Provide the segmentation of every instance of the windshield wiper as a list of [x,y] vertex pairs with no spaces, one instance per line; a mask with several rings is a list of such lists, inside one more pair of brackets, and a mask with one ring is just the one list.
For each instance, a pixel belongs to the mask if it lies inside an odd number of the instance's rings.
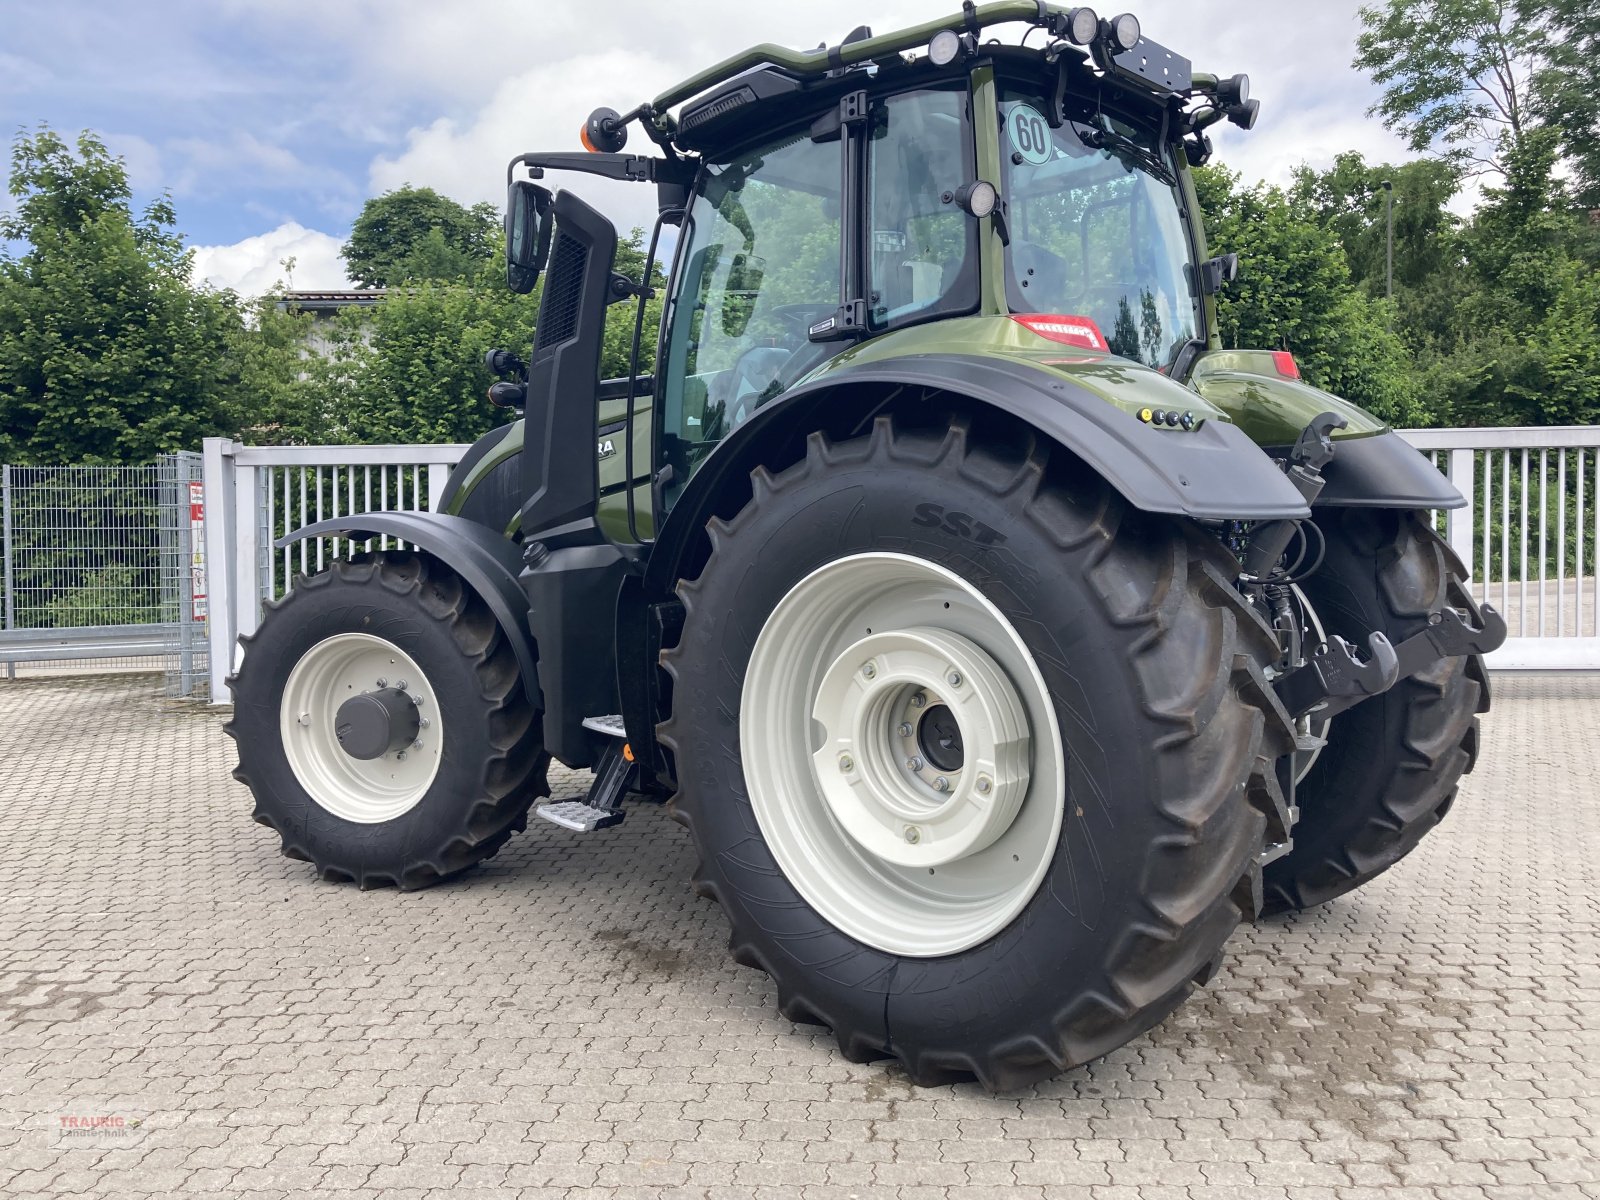
[[1156,153],[1134,140],[1112,130],[1078,128],[1077,132],[1080,140],[1085,146],[1112,154],[1128,164],[1142,169],[1159,179],[1168,186],[1176,186],[1178,179]]

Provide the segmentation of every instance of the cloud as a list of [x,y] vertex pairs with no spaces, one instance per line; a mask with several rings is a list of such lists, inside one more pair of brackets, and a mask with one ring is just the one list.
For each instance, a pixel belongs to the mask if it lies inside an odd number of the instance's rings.
[[300,290],[337,290],[351,287],[339,254],[342,240],[290,221],[269,232],[228,245],[194,247],[194,278],[216,287],[233,289],[243,295],[258,295],[290,279],[281,262],[292,257],[295,261],[292,277],[293,286]]

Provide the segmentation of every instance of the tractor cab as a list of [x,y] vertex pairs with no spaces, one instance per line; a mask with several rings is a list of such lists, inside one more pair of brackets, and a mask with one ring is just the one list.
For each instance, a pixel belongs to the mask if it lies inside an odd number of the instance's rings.
[[[812,70],[767,46],[750,66],[733,59],[625,116],[597,109],[581,136],[591,154],[520,155],[511,171],[578,170],[657,185],[661,216],[650,248],[676,243],[652,378],[640,379],[640,320],[631,379],[602,383],[596,425],[601,525],[620,544],[646,542],[715,448],[774,400],[849,363],[956,345],[1077,373],[1130,413],[1171,414],[1188,428],[1226,415],[1194,393],[1129,379],[1128,366],[1142,365],[1182,383],[1208,340],[1207,296],[1223,279],[1221,262],[1207,262],[1186,171],[1210,152],[1203,130],[1215,120],[1255,121],[1246,79],[1195,76],[1186,60],[1144,38],[1131,15],[1104,22],[1087,9],[1035,11],[1028,14],[1051,35],[1033,47],[978,41],[975,29],[926,29],[879,40],[861,28]],[[548,274],[543,313],[563,332],[579,311],[575,278],[586,258],[562,253],[555,197],[535,182],[515,180],[508,209],[508,278],[514,290],[530,291],[541,270]],[[633,121],[656,143],[660,158],[623,154]],[[646,297],[619,280],[593,306]]]

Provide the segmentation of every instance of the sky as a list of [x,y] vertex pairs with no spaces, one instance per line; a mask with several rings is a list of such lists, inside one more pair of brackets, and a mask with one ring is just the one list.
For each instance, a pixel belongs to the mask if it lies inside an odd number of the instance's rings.
[[[506,161],[523,150],[577,150],[577,131],[588,112],[601,104],[625,110],[707,65],[761,41],[800,47],[837,43],[860,23],[882,32],[959,11],[958,0],[808,0],[803,4],[718,0],[500,0],[0,0],[0,124],[9,134],[44,124],[67,136],[91,128],[126,162],[137,202],[170,192],[201,279],[253,295],[283,281],[303,290],[348,287],[337,253],[365,199],[401,185],[429,186],[462,202],[503,201]],[[1358,150],[1375,162],[1413,157],[1367,110],[1377,93],[1350,65],[1359,28],[1356,0],[1292,5],[1281,0],[1133,0],[1147,36],[1219,75],[1247,72],[1264,109],[1254,132],[1223,124],[1211,130],[1220,160],[1250,179],[1285,184],[1298,163],[1326,166],[1343,150]],[[653,218],[653,196],[640,186],[566,178],[625,230]]]

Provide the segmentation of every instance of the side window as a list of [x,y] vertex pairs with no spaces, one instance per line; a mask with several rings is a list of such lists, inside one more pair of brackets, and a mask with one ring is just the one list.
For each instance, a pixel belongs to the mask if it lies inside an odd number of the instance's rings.
[[932,91],[890,96],[876,105],[868,161],[869,324],[878,330],[902,321],[971,310],[977,306],[976,224],[944,197],[972,178],[969,122],[966,118],[967,96],[963,91]]
[[801,133],[763,150],[706,169],[699,180],[684,227],[677,298],[669,315],[664,394],[664,457],[685,480],[709,449],[793,380],[792,376],[815,357],[806,330],[840,305],[841,153],[839,143],[817,144]]

